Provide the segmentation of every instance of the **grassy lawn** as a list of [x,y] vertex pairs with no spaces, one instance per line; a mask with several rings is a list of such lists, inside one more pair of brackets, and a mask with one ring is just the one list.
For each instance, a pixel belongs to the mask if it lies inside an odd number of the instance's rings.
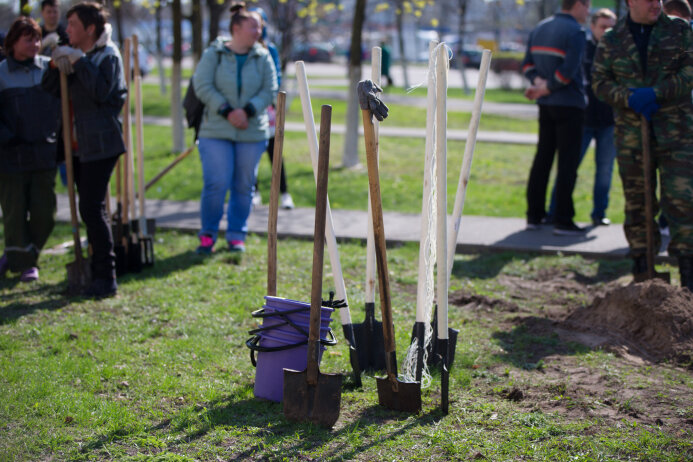
[[[123,460],[127,461],[258,460],[690,460],[693,456],[691,427],[677,422],[693,418],[690,394],[693,388],[692,373],[665,365],[637,367],[612,354],[562,340],[555,334],[534,331],[516,319],[544,319],[551,299],[518,299],[511,295],[508,282],[545,279],[547,273],[588,281],[592,285],[612,284],[629,271],[627,263],[519,254],[457,255],[450,291],[517,302],[515,308],[504,311],[501,305],[451,305],[450,325],[460,330],[451,380],[451,408],[448,417],[439,412],[439,380],[435,373],[432,387],[423,390],[424,409],[420,415],[399,414],[378,407],[375,380],[365,376],[363,389],[344,388],[340,419],[333,430],[285,421],[280,405],[253,399],[254,372],[244,343],[255,323],[249,312],[260,307],[265,290],[265,238],[250,235],[247,253],[239,263],[222,251],[207,259],[194,255],[194,235],[161,231],[156,237],[157,262],[153,268],[120,278],[119,296],[103,301],[64,298],[65,264],[72,260],[72,255],[43,255],[40,282],[24,285],[13,279],[0,279],[0,432],[0,460]],[[402,358],[414,318],[417,246],[405,245],[388,251],[398,352]],[[305,300],[309,293],[312,242],[283,240],[279,243],[279,294]],[[363,245],[344,242],[341,251],[354,322],[363,320]],[[610,386],[606,396],[578,392],[572,384],[572,373],[551,374],[555,364],[590,373]],[[646,398],[622,396],[631,389],[667,404],[673,416],[656,425],[632,416],[634,408],[646,415]],[[321,371],[349,373],[348,354],[335,321],[339,344],[324,355]],[[47,246],[69,239],[69,227],[59,225]],[[582,411],[606,409],[617,413],[614,418],[584,415]],[[586,296],[572,301],[554,300],[564,309],[589,302]],[[333,286],[327,268],[324,292]],[[522,400],[511,398],[521,389]]]

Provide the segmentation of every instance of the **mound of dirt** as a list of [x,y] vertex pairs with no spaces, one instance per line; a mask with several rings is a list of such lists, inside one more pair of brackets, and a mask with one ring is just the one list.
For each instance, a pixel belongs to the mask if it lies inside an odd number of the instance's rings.
[[669,359],[689,362],[693,351],[693,296],[690,292],[657,280],[652,280],[642,283],[629,285],[612,290],[602,297],[596,297],[591,305],[574,310],[562,323],[565,327],[602,333],[636,353],[654,361]]

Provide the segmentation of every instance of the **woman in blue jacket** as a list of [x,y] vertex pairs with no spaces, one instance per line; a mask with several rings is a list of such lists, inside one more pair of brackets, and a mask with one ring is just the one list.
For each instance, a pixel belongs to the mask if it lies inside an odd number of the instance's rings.
[[92,251],[91,262],[92,282],[83,295],[91,297],[115,296],[116,290],[114,243],[105,205],[105,197],[109,180],[119,155],[125,152],[121,126],[118,117],[124,103],[127,90],[124,76],[121,56],[115,44],[110,40],[111,26],[106,22],[107,12],[101,4],[90,2],[75,4],[67,13],[67,32],[71,46],[58,46],[52,53],[51,69],[43,76],[43,86],[56,95],[60,95],[59,70],[68,74],[68,84],[73,120],[62,122],[73,124],[73,149],[75,172],[75,181],[79,194],[79,210],[87,231],[87,235]]
[[195,92],[205,105],[205,111],[199,134],[199,147],[204,183],[201,198],[201,229],[199,234],[200,242],[197,252],[201,254],[210,254],[216,241],[227,192],[230,190],[227,218],[226,239],[231,252],[244,252],[247,229],[247,219],[250,213],[252,196],[260,158],[267,146],[269,135],[269,124],[267,108],[272,102],[277,90],[277,82],[275,68],[269,51],[258,42],[261,36],[262,22],[259,15],[246,9],[243,2],[231,6],[230,30],[232,37],[230,41],[217,40],[204,52],[193,77]]
[[41,29],[33,19],[22,16],[13,22],[4,43],[8,58],[0,63],[0,204],[3,214],[5,250],[0,260],[0,277],[9,270],[20,273],[21,282],[30,282],[38,279],[38,261],[39,253],[53,229],[56,209],[55,188],[57,144],[56,135],[60,101],[40,87],[41,78],[49,65],[49,58],[38,55],[41,43]]

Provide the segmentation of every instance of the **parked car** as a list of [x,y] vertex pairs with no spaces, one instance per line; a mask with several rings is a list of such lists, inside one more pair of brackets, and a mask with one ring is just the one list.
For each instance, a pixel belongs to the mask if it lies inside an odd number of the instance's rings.
[[303,44],[297,44],[294,48],[290,59],[294,61],[301,60],[307,62],[322,62],[327,63],[331,62],[334,56],[334,48],[331,44],[319,43],[307,43]]
[[461,63],[468,68],[474,68],[478,69],[480,67],[481,63],[483,49],[481,47],[472,45],[464,45],[462,50],[458,50],[457,54]]

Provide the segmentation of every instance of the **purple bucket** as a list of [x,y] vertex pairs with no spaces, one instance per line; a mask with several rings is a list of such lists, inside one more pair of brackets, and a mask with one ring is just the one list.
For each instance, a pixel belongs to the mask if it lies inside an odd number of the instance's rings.
[[[283,384],[284,368],[302,371],[306,369],[307,363],[307,344],[284,350],[269,352],[258,352],[254,390],[255,397],[277,402],[282,402],[283,396]],[[274,347],[294,344],[306,340],[305,336],[276,330],[269,334],[261,334],[260,345],[264,347]],[[325,346],[319,345],[319,360],[321,359]]]

